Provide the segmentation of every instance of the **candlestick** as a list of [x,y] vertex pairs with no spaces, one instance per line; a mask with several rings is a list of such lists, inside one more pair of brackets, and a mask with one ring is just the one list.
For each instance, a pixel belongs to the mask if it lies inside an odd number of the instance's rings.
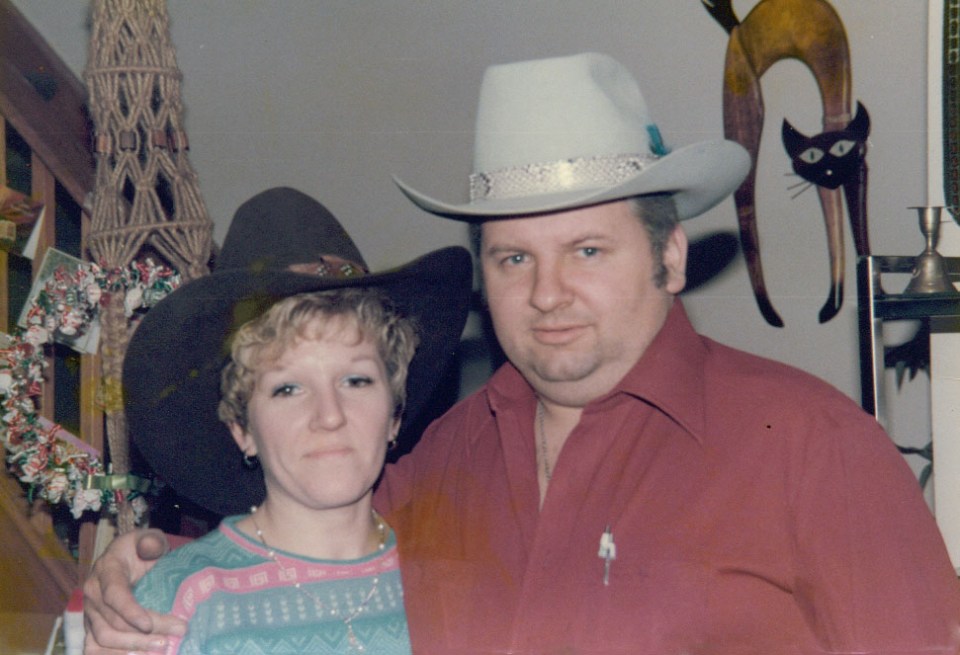
[[958,294],[950,279],[943,258],[936,249],[939,237],[942,206],[930,206],[928,207],[911,207],[918,211],[919,227],[925,239],[925,248],[916,258],[910,282],[903,293],[912,295],[922,295],[936,293]]

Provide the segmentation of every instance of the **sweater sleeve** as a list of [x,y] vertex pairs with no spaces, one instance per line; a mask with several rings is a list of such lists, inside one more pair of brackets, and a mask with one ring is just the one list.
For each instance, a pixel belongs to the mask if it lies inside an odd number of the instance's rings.
[[135,598],[146,609],[163,613],[167,613],[172,610],[181,584],[191,575],[203,567],[217,564],[217,555],[225,542],[217,529],[201,538],[187,541],[180,539],[172,550],[158,560],[154,566],[134,587]]
[[138,603],[146,609],[163,613],[169,613],[173,606],[174,599],[181,580],[179,576],[171,575],[171,560],[172,552],[160,559],[157,563],[134,587],[134,595]]

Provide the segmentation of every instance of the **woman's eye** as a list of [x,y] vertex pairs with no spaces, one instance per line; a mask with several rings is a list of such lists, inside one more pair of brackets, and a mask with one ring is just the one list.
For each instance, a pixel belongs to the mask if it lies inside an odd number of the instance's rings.
[[271,393],[271,397],[284,397],[293,395],[297,391],[297,386],[293,384],[283,384],[275,387]]
[[371,385],[374,381],[370,376],[355,375],[353,376],[348,376],[345,380],[346,386],[353,388],[364,387]]
[[584,256],[589,257],[593,257],[600,253],[600,249],[596,247],[581,247],[581,252]]

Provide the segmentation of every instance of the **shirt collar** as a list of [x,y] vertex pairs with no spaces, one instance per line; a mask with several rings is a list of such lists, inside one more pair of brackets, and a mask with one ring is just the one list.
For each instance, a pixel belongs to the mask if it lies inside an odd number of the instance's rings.
[[670,417],[694,437],[701,444],[706,424],[705,367],[708,352],[702,338],[694,330],[680,300],[675,299],[666,319],[660,330],[639,360],[611,393],[626,393],[646,401]]
[[[591,402],[587,409],[619,394],[626,394],[644,400],[668,416],[701,444],[705,430],[705,394],[704,381],[707,350],[700,336],[695,332],[679,299],[675,299],[663,325],[638,362],[608,394]],[[535,402],[533,390],[513,365],[507,363],[492,376],[486,388],[487,398],[493,412],[510,407],[532,406]]]

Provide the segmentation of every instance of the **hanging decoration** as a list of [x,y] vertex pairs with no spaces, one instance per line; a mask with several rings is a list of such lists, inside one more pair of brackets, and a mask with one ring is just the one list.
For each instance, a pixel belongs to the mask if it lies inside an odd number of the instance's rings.
[[113,475],[104,466],[99,452],[38,414],[36,399],[42,394],[43,372],[45,365],[44,346],[63,336],[71,338],[84,335],[95,325],[101,308],[117,296],[126,308],[126,321],[136,322],[144,309],[152,306],[180,285],[180,275],[147,259],[123,268],[108,269],[94,264],[57,266],[25,309],[26,325],[18,335],[3,335],[0,339],[0,436],[10,470],[30,489],[29,498],[40,498],[51,504],[66,504],[76,519],[88,510],[117,513],[126,492],[130,493],[130,510],[137,523],[145,508],[142,494],[149,490],[149,482],[129,475]]
[[724,68],[723,109],[725,137],[743,144],[754,161],[750,173],[734,194],[743,251],[757,306],[768,325],[782,328],[785,324],[770,300],[763,274],[755,197],[755,186],[765,111],[760,79],[775,64],[786,59],[797,59],[812,73],[820,93],[823,131],[815,135],[803,135],[784,119],[781,134],[794,171],[802,178],[802,189],[816,187],[825,224],[830,262],[830,288],[817,320],[823,324],[839,314],[843,299],[844,265],[843,210],[845,203],[857,255],[869,255],[867,200],[868,169],[866,160],[870,121],[865,106],[851,103],[852,66],[845,28],[840,16],[827,0],[759,0],[741,21],[736,15],[732,0],[701,0],[706,10],[729,35]]
[[0,184],[0,250],[7,251],[21,252],[32,225],[38,220],[43,208],[43,204],[5,185]]
[[[91,230],[87,241],[92,258],[110,268],[124,269],[145,248],[163,258],[188,281],[207,274],[212,248],[212,223],[200,195],[197,177],[187,157],[188,142],[182,119],[181,79],[170,34],[167,8],[164,0],[93,0],[91,49],[84,77],[88,87],[90,110],[95,129],[96,180],[92,198]],[[122,295],[114,293],[102,307],[102,379],[110,463],[115,474],[129,473],[129,442],[121,398],[123,359],[132,329],[125,319]],[[116,527],[121,534],[134,528],[133,513],[124,508],[122,500]]]

